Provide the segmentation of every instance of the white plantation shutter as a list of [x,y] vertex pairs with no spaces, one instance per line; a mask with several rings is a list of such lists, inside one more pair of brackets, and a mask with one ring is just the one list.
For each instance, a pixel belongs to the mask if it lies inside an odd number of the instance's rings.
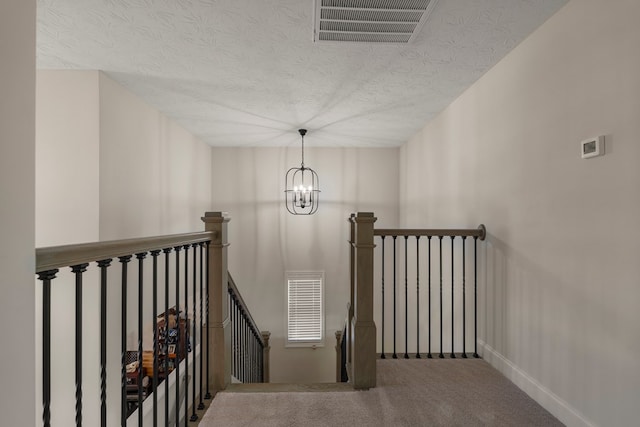
[[322,341],[323,337],[324,314],[323,311],[323,272],[288,272],[287,277],[288,301],[288,342],[293,344],[298,343],[316,343]]

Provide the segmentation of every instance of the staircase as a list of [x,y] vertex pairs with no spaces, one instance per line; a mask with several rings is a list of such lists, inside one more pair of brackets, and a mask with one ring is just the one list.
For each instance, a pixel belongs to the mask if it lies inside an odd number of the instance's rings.
[[454,359],[377,360],[377,387],[364,391],[357,391],[343,383],[309,384],[245,384],[234,385],[217,394],[200,424],[201,427],[270,426],[449,426],[497,425],[504,426],[562,426],[560,422],[486,362],[480,359],[455,360]]

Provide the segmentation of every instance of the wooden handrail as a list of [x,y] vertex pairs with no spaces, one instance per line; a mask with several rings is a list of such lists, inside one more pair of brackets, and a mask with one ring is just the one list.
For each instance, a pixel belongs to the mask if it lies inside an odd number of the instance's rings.
[[209,241],[215,236],[213,232],[194,232],[180,234],[99,242],[58,246],[40,248],[36,248],[36,273],[42,272],[59,268],[135,254],[161,249]]
[[228,273],[228,282],[229,290],[235,297],[239,306],[246,314],[250,324],[252,328],[256,333],[258,341],[264,346],[265,344],[261,334],[261,331],[258,327],[251,314],[251,313],[243,299],[230,273]]
[[454,236],[477,237],[482,241],[486,238],[486,227],[482,224],[475,229],[374,229],[374,235],[377,236]]

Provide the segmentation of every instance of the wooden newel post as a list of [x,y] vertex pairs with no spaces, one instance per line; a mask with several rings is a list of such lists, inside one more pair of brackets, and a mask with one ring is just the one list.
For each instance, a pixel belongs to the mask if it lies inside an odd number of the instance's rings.
[[208,288],[209,296],[209,323],[206,328],[209,335],[209,350],[211,357],[209,375],[209,380],[212,385],[214,395],[219,391],[224,390],[231,381],[231,333],[229,325],[228,300],[228,285],[227,252],[228,243],[227,232],[227,226],[230,218],[226,212],[206,212],[202,220],[205,224],[205,230],[214,233],[209,250]]
[[374,307],[373,281],[374,249],[374,224],[377,219],[372,213],[361,212],[350,218],[354,226],[353,233],[354,239],[352,245],[355,249],[353,299],[352,303],[353,317],[350,325],[352,332],[350,341],[352,360],[351,372],[352,376],[351,381],[355,389],[368,389],[376,386],[376,327],[373,319]]
[[271,333],[268,331],[261,331],[262,338],[264,343],[263,354],[263,378],[262,382],[266,383],[270,383],[270,346],[269,341]]

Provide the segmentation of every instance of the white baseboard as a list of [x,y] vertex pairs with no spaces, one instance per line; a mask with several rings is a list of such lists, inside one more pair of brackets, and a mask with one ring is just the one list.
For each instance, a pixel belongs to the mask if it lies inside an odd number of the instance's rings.
[[548,411],[566,425],[571,427],[576,426],[597,427],[597,425],[590,421],[578,411],[569,404],[519,368],[497,351],[483,341],[479,340],[478,341],[482,356],[487,362],[504,375],[517,386]]

